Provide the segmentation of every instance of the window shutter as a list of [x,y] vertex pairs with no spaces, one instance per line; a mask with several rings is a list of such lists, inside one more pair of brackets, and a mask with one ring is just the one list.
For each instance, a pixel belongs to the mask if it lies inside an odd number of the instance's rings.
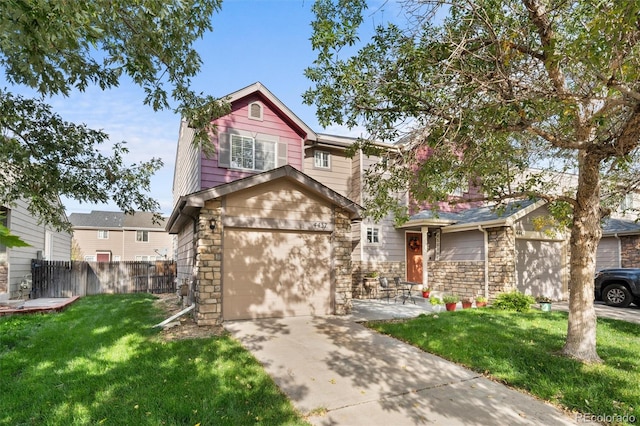
[[276,167],[279,167],[287,164],[288,163],[287,158],[287,146],[286,142],[282,143],[283,142],[278,142],[277,145],[277,162]]
[[218,138],[218,167],[230,167],[230,156],[231,152],[230,141],[230,135],[227,133],[219,133]]

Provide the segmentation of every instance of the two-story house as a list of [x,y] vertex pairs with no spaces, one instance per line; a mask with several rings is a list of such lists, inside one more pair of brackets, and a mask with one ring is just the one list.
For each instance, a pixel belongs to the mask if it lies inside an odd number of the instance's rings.
[[72,225],[74,239],[80,252],[78,260],[105,262],[114,261],[140,261],[173,260],[173,238],[165,229],[165,218],[155,222],[152,213],[144,212],[136,212],[132,214],[116,211],[92,211],[88,213],[73,213],[69,215],[69,221]]
[[[564,299],[568,291],[568,251],[566,235],[552,232],[539,225],[548,212],[544,202],[524,201],[510,204],[499,213],[487,206],[467,204],[463,210],[442,208],[438,214],[405,201],[414,213],[406,224],[397,227],[391,215],[376,223],[363,216],[363,178],[366,170],[381,160],[358,151],[350,158],[344,152],[354,143],[352,138],[315,133],[262,84],[256,83],[228,95],[231,112],[214,120],[217,130],[211,141],[217,153],[209,159],[193,142],[193,131],[184,120],[180,125],[174,179],[174,208],[167,222],[167,230],[177,237],[176,252],[179,280],[190,287],[190,300],[196,304],[196,317],[200,325],[215,324],[232,319],[305,315],[341,314],[348,310],[353,291],[366,273],[374,271],[389,278],[398,276],[443,292],[454,292],[464,296],[484,295],[492,298],[499,292],[517,289],[532,294]],[[381,144],[377,146],[390,155],[402,149],[401,145]],[[474,189],[461,187],[459,196]]]

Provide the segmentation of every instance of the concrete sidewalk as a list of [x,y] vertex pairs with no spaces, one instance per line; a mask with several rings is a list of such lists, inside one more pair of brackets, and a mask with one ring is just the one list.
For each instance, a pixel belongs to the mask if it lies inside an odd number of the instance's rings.
[[[309,415],[309,421],[315,425],[417,425],[422,424],[447,425],[568,425],[577,423],[555,407],[487,379],[476,373],[387,336],[378,334],[357,323],[362,316],[356,312],[352,317],[299,317],[263,320],[226,322],[225,326],[264,366],[267,371],[300,412]],[[421,308],[398,304],[394,307],[399,311]]]

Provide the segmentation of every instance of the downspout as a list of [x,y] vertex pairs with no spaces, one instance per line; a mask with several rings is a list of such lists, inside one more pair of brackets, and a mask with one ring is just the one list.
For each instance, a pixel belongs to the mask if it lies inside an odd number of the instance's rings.
[[617,259],[617,263],[619,268],[622,268],[622,251],[621,240],[617,232],[616,234],[615,232],[614,237],[618,242]]
[[488,231],[484,230],[481,225],[478,225],[478,230],[484,234],[483,243],[484,241],[484,297],[489,299],[489,258],[488,251],[489,247],[488,242]]

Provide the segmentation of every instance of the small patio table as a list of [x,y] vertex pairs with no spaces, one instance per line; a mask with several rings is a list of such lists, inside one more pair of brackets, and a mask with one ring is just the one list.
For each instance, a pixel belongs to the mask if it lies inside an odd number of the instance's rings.
[[414,286],[418,285],[419,283],[404,281],[396,280],[398,292],[400,290],[403,304],[405,304],[407,299],[410,299],[416,305],[415,299],[412,294]]

